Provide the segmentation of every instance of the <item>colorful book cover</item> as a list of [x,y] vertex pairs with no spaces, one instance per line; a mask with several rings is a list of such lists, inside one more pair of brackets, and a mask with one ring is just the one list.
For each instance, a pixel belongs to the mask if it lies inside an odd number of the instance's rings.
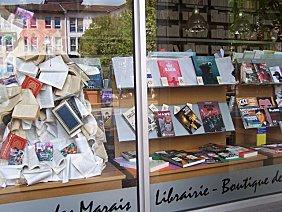
[[192,134],[203,125],[197,116],[188,105],[185,105],[179,112],[175,114],[175,116],[178,120],[189,133]]
[[282,67],[276,66],[272,67],[269,67],[270,73],[271,71],[271,76],[274,83],[282,83]]
[[8,160],[9,158],[11,149],[15,148],[19,150],[23,150],[25,147],[27,143],[27,140],[23,138],[12,133],[9,133],[9,134],[5,140],[4,141],[1,148],[0,153],[0,158]]
[[200,164],[205,162],[205,158],[196,156],[194,153],[187,152],[185,151],[170,150],[168,151],[157,152],[157,153],[162,160],[167,161],[177,166],[184,168],[195,165]]
[[214,56],[193,56],[192,58],[194,65],[196,73],[197,78],[198,80],[198,84],[202,84],[206,85],[211,84],[221,84],[221,80],[218,68],[216,64]]
[[179,77],[182,77],[181,70],[179,64],[177,60],[159,60],[157,61],[161,78],[163,77],[167,78],[167,79],[169,86],[179,86]]
[[35,151],[39,161],[52,161],[53,159],[53,144],[49,142],[44,142],[46,143],[41,142],[37,142],[36,144],[35,142]]
[[101,96],[101,100],[102,106],[107,107],[112,105],[113,98],[113,94],[112,89],[102,89],[100,94]]
[[39,94],[39,93],[43,85],[38,79],[28,76],[26,76],[22,84],[22,88],[25,89],[30,89],[35,97],[36,96]]
[[256,114],[256,111],[260,108],[240,108],[239,111],[240,109],[241,116],[245,129],[252,128],[258,128],[262,127],[262,125],[258,118]]
[[266,63],[256,63],[258,64],[254,64],[254,66],[256,70],[260,83],[271,83],[272,81],[271,75],[267,68],[267,67]]
[[258,107],[258,105],[257,98],[255,97],[246,97],[242,98],[236,98],[237,103],[238,107],[238,108],[251,107]]
[[18,81],[16,76],[15,75],[11,75],[11,76],[4,78],[0,79],[0,84],[6,85],[7,86],[13,84],[18,84]]
[[16,148],[12,148],[10,151],[9,159],[8,161],[8,165],[22,165],[23,158],[24,154],[23,150],[20,150]]
[[87,88],[92,89],[99,89],[103,88],[103,78],[101,73],[97,74],[91,75],[88,75],[88,76],[90,80],[86,82],[89,84],[85,87]]
[[205,132],[221,132],[226,130],[225,127],[220,109],[218,103],[219,102],[210,101],[206,101],[208,102],[199,102],[198,104],[200,113],[202,120],[203,125],[205,130]]
[[257,97],[258,104],[260,108],[264,109],[268,108],[272,108],[277,107],[277,106],[273,98],[274,97]]
[[241,68],[241,81],[248,84],[256,84],[260,82],[258,78],[258,76],[254,66],[252,63],[242,63]]
[[77,147],[78,146],[74,143],[72,143],[70,144],[61,150],[61,152],[63,156],[67,156],[69,154],[76,154],[78,152]]
[[157,133],[159,137],[175,136],[174,128],[172,118],[171,112],[169,111],[158,111],[156,112],[155,113],[155,117],[157,128]]
[[282,109],[281,107],[279,108],[269,108],[267,109],[269,114],[269,118],[270,117],[268,120],[268,122],[269,122],[271,126],[278,126],[280,121],[282,121]]

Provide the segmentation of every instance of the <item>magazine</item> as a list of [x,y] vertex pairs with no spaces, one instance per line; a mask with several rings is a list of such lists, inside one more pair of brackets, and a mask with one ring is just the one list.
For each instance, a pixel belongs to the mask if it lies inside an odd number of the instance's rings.
[[252,128],[258,128],[262,127],[262,123],[258,120],[257,113],[259,109],[260,108],[240,108],[241,118],[242,116],[243,124],[245,129]]
[[256,63],[258,64],[254,64],[254,66],[256,70],[260,83],[271,83],[272,81],[271,75],[268,69],[267,70],[267,66],[266,63]]
[[255,84],[259,83],[259,81],[258,76],[253,64],[251,63],[242,63],[241,66],[241,81],[248,84]]
[[282,67],[276,66],[272,67],[269,67],[269,68],[273,82],[276,83],[282,83]]
[[278,126],[280,121],[282,121],[282,109],[281,107],[279,108],[269,108],[267,109],[269,114],[269,118],[270,117],[268,120],[268,122],[269,122],[271,126]]
[[[179,78],[182,77],[181,70],[179,64],[177,60],[157,60],[158,65],[161,78],[167,78],[168,84],[170,86],[179,86]],[[162,84],[166,84],[167,83],[162,82]]]
[[236,98],[237,103],[238,107],[238,108],[251,107],[258,107],[258,105],[257,98],[255,97],[246,97],[242,98]]

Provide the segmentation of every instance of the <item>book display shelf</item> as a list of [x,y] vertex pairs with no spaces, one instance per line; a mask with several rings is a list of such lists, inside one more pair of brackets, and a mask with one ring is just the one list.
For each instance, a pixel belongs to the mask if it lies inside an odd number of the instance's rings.
[[[227,146],[226,138],[230,133],[235,131],[231,115],[226,101],[227,85],[236,85],[236,81],[232,74],[234,70],[230,57],[218,58],[213,60],[217,65],[220,76],[217,84],[208,84],[208,82],[203,83],[204,79],[200,79],[196,73],[197,65],[195,53],[189,52],[154,52],[149,54],[147,61],[148,95],[148,110],[149,116],[155,116],[155,121],[159,112],[151,112],[154,111],[168,111],[171,116],[171,121],[173,124],[173,129],[172,136],[164,136],[160,135],[158,129],[149,130],[149,147],[150,154],[161,151],[176,150],[181,150],[193,152],[210,143]],[[128,98],[120,99],[114,103],[114,122],[116,127],[114,144],[115,150],[115,158],[121,157],[124,152],[134,151],[136,146],[135,135],[132,125],[134,125],[131,118],[124,118],[128,114],[132,114],[131,112],[134,108],[133,82],[122,80],[133,78],[133,60],[129,57],[125,58],[120,57],[112,59],[115,78],[116,89],[112,91],[117,94],[121,93]],[[151,172],[151,183],[163,182],[230,171],[263,166],[263,162],[267,157],[263,155],[259,154],[257,156],[241,159],[227,161],[223,163],[205,164],[201,164],[185,168],[182,168],[171,164],[167,167],[157,171]],[[217,102],[222,118],[224,129],[212,131],[207,130],[204,124],[199,127],[192,133],[178,120],[175,114],[187,104],[198,118],[203,122],[203,117],[201,113],[206,106],[200,106],[203,101],[207,106],[208,102]],[[163,63],[174,64],[175,60],[178,62],[182,77],[178,77],[178,84],[168,84],[162,80],[162,71],[160,71]],[[127,175],[127,180],[136,180],[136,170],[120,167],[121,171]],[[200,58],[203,63],[209,63],[202,58]],[[168,83],[172,82],[167,75]],[[133,120],[135,115],[133,111]]]
[[[241,72],[240,83],[236,87],[236,96],[237,108],[243,100],[244,103],[247,99],[248,104],[253,104],[254,100],[256,100],[257,106],[253,105],[254,108],[258,107],[264,111],[264,116],[266,117],[265,124],[257,126],[255,125],[248,127],[242,119],[242,113],[239,112],[240,109],[236,108],[235,116],[233,118],[234,124],[236,129],[235,134],[235,140],[237,145],[254,146],[261,144],[271,145],[272,144],[278,144],[282,143],[281,130],[278,122],[281,121],[281,111],[280,92],[282,84],[281,77],[281,71],[279,70],[282,64],[281,60],[274,57],[275,56],[262,59],[238,59],[236,62],[238,72]],[[261,77],[259,81],[266,79],[263,83],[258,82],[252,83],[243,83],[244,80],[242,76],[242,63],[255,64],[266,64],[269,76]],[[269,158],[264,162],[264,165],[280,164],[282,161],[281,152],[274,153],[263,152],[260,152]],[[264,133],[266,138],[259,142],[257,137],[261,128],[266,128]],[[268,80],[270,75],[272,80]],[[276,71],[270,71],[274,69]]]

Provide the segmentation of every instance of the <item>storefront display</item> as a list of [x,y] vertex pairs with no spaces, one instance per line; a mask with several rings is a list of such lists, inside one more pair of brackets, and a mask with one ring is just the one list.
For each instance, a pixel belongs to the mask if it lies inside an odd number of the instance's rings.
[[[42,205],[42,211],[136,211],[138,207],[144,211],[174,211],[200,208],[280,192],[282,153],[282,44],[280,15],[282,4],[273,0],[271,5],[265,1],[224,1],[148,0],[145,8],[135,11],[142,2],[129,0],[116,5],[86,1],[55,1],[47,0],[39,2],[0,3],[0,189],[0,209],[6,210],[8,203],[12,203],[15,210],[26,206],[26,210],[38,210]],[[147,32],[147,49],[143,49],[145,41],[137,37],[140,32]],[[142,12],[146,13],[146,30],[145,19]],[[112,198],[113,202],[102,200]]]

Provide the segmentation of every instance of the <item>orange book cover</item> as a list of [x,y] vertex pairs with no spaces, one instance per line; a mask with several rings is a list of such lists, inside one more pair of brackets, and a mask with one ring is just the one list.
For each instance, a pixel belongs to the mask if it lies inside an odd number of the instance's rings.
[[25,89],[30,89],[35,97],[36,96],[39,94],[39,93],[43,85],[38,79],[28,76],[26,76],[25,79],[22,84],[22,88]]

